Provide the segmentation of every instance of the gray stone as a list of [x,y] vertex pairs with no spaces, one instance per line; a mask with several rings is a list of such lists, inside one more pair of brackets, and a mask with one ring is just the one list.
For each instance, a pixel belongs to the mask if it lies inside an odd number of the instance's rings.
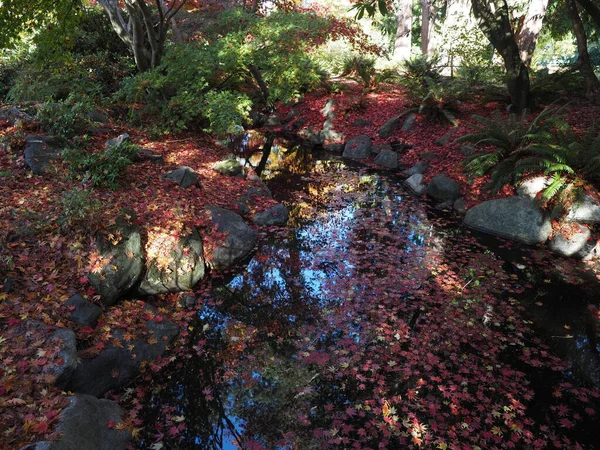
[[457,199],[453,204],[453,207],[454,211],[461,215],[467,214],[466,213],[467,209],[466,207],[466,203],[465,199],[461,197],[462,198]]
[[55,377],[55,384],[60,387],[65,386],[68,381],[76,369],[77,365],[77,345],[75,332],[68,328],[57,328],[52,334],[50,338],[50,346],[58,345],[60,349],[59,354],[60,359],[62,359],[62,364],[59,366],[54,366],[52,369],[52,373]]
[[552,230],[551,224],[549,219],[534,201],[526,197],[515,196],[487,201],[475,206],[467,211],[464,221],[465,225],[479,231],[518,241],[527,244],[535,244],[545,242],[548,238]]
[[224,237],[217,240],[211,254],[207,255],[206,261],[209,266],[218,269],[222,269],[230,267],[247,257],[253,250],[257,240],[257,232],[248,226],[240,215],[232,211],[216,207],[208,207],[207,212],[216,232]]
[[429,152],[424,152],[419,154],[419,159],[425,161],[430,161],[428,162],[434,161],[438,159],[438,155],[436,151],[427,151]]
[[371,150],[372,154],[378,154],[382,152],[383,151],[391,151],[393,150],[391,145],[387,144],[377,144],[379,145],[374,145]]
[[414,113],[410,113],[406,118],[402,126],[401,130],[402,132],[406,132],[410,131],[414,128],[416,121],[417,116]]
[[251,211],[248,205],[245,203],[241,201],[239,201],[235,203],[237,208],[236,212],[242,216],[246,216],[246,215],[250,214]]
[[410,168],[402,172],[402,175],[409,177],[416,174],[423,174],[427,171],[429,164],[425,161],[420,161]]
[[440,203],[437,206],[436,204],[436,209],[445,211],[449,211],[452,210],[453,206],[453,201],[451,200],[447,200],[447,201]]
[[16,125],[18,121],[27,122],[33,122],[34,118],[28,114],[13,106],[8,108],[0,109],[0,121],[5,121],[9,122],[12,126]]
[[92,303],[81,296],[81,295],[77,294],[69,298],[65,303],[68,307],[72,308],[71,313],[71,318],[76,324],[84,325],[95,326],[99,317],[102,315],[102,310],[99,306]]
[[379,128],[378,134],[380,138],[385,139],[389,138],[394,132],[398,128],[400,120],[403,116],[401,114],[390,119]]
[[368,127],[373,126],[373,123],[371,121],[361,118],[357,118],[352,124],[353,126],[358,127]]
[[134,286],[141,277],[144,266],[143,247],[140,233],[135,226],[130,224],[125,218],[118,218],[116,226],[112,227],[108,235],[101,234],[97,237],[96,243],[99,255],[98,262],[99,267],[93,267],[88,276],[90,282],[105,304],[109,306],[114,304]]
[[476,151],[474,146],[470,145],[461,145],[459,149],[460,153],[465,157],[473,155],[475,152]]
[[456,133],[454,129],[451,129],[444,134],[435,141],[435,144],[439,146],[444,146],[451,142],[453,140],[455,133]]
[[232,176],[243,175],[244,171],[243,167],[236,158],[229,158],[218,162],[213,165],[213,170],[226,175]]
[[[111,331],[113,339],[97,356],[81,360],[73,374],[66,388],[70,391],[100,397],[110,390],[123,388],[138,375],[141,364],[150,362],[164,353],[179,332],[177,325],[157,313],[156,309],[147,303],[145,308],[151,318],[143,324],[144,336],[132,341],[125,340],[123,331],[118,329]],[[114,339],[119,343],[116,347],[113,343]]]
[[89,119],[94,122],[105,124],[109,124],[110,123],[110,119],[107,114],[96,108],[95,107],[88,115]]
[[299,110],[296,108],[292,108],[285,116],[282,120],[282,123],[288,123],[300,115],[300,110]]
[[387,168],[394,169],[398,168],[398,157],[397,153],[391,150],[383,150],[376,156],[374,162],[379,165]]
[[179,166],[178,168],[163,176],[163,180],[168,180],[174,182],[179,185],[183,188],[187,188],[193,185],[197,185],[199,176],[192,168],[185,166]]
[[286,224],[289,218],[288,210],[284,204],[278,204],[271,207],[264,211],[254,214],[253,220],[257,225],[261,226],[284,225]]
[[[58,440],[50,442],[40,442],[28,445],[20,450],[125,450],[132,437],[130,432],[126,428],[118,429],[117,424],[122,423],[122,410],[115,402],[105,399],[98,399],[92,396],[79,394],[69,397],[69,404],[62,412],[57,427],[57,431],[60,436]],[[108,425],[114,423],[113,427]]]
[[453,201],[461,196],[461,189],[459,183],[444,174],[441,174],[434,177],[429,184],[426,192],[428,196],[439,202]]
[[272,198],[272,194],[268,186],[261,181],[260,183],[250,187],[242,196],[239,200],[247,204],[253,205],[260,201],[261,198]]
[[337,101],[333,99],[328,99],[326,103],[322,109],[320,111],[322,115],[328,119],[333,119],[335,115],[335,108],[337,104]]
[[53,163],[61,158],[60,155],[61,151],[56,147],[57,143],[54,137],[34,135],[30,135],[25,138],[25,149],[24,153],[25,161],[30,169],[37,175],[45,175],[50,169]]
[[112,147],[120,148],[123,144],[129,142],[130,137],[128,133],[124,133],[115,138],[110,139],[106,141],[105,146],[105,150],[107,150],[111,148]]
[[568,226],[562,227],[553,237],[549,243],[549,247],[553,252],[562,256],[572,256],[582,258],[586,252],[584,250],[587,244],[591,234],[590,230],[586,227],[577,223],[574,223]]
[[423,178],[424,178],[422,174],[414,174],[404,181],[404,184],[411,188],[416,194],[420,195],[424,194],[427,189],[427,185],[423,184]]
[[595,223],[600,222],[600,204],[595,199],[588,195],[584,198],[582,202],[574,204],[569,210],[565,220],[568,222]]
[[179,305],[183,308],[190,308],[196,306],[197,302],[197,300],[195,296],[188,294],[181,296],[179,300]]
[[521,196],[527,197],[532,199],[536,198],[537,194],[543,190],[550,185],[551,181],[548,177],[540,176],[530,178],[520,183],[516,189],[517,194]]
[[312,143],[315,145],[322,145],[324,144],[324,140],[337,141],[343,141],[345,137],[343,133],[334,130],[328,127],[324,127],[324,128],[320,133],[320,135],[323,139],[323,141],[319,141],[318,143]]
[[324,149],[329,152],[339,153],[343,152],[344,148],[345,145],[341,143],[332,143],[324,146]]
[[346,158],[363,159],[368,158],[371,154],[371,150],[373,145],[371,140],[367,135],[362,135],[349,140],[346,144],[342,156]]
[[[205,276],[205,267],[202,240],[197,230],[193,229],[189,235],[177,237],[169,236],[158,242],[149,242],[149,250],[146,263],[147,269],[138,289],[142,295],[152,295],[178,292],[190,290]],[[153,249],[157,249],[154,253]]]

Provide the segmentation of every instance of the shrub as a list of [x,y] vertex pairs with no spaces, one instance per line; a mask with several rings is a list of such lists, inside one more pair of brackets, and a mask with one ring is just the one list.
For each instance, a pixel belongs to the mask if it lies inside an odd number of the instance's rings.
[[138,151],[137,147],[130,143],[126,143],[118,147],[110,147],[101,152],[88,154],[78,149],[70,148],[63,151],[62,156],[69,166],[71,173],[74,178],[79,179],[83,182],[89,182],[95,187],[107,187],[111,189],[115,189],[119,187],[118,179],[121,174],[131,163]]
[[91,196],[92,192],[78,187],[74,187],[64,192],[61,197],[62,215],[59,222],[64,229],[75,228],[81,228],[87,231],[92,231],[97,228],[100,222],[100,210],[101,206],[100,202]]
[[38,109],[37,116],[43,129],[48,132],[57,136],[69,139],[86,131],[91,124],[90,116],[93,106],[91,102],[88,98],[70,94],[65,101],[58,101],[54,103],[45,103]]

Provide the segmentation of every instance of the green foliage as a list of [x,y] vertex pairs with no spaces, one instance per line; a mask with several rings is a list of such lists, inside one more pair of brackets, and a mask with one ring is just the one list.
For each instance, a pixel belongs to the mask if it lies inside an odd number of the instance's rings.
[[429,92],[431,88],[440,82],[441,77],[438,58],[419,55],[410,58],[402,63],[401,69],[402,75],[401,82],[408,90],[408,94],[416,98],[421,99],[425,97]]
[[479,145],[493,147],[492,151],[471,155],[465,162],[465,171],[472,176],[490,175],[490,181],[485,187],[496,193],[505,185],[510,183],[515,184],[528,177],[542,175],[548,177],[549,181],[541,196],[542,203],[552,207],[555,213],[560,212],[566,203],[579,195],[580,187],[586,182],[600,181],[600,136],[597,132],[595,126],[579,140],[565,121],[561,109],[552,104],[531,120],[527,111],[519,117],[513,113],[505,119],[499,112],[494,113],[491,119],[475,116],[474,132],[460,138],[456,142],[469,142]]
[[576,95],[585,96],[585,85],[582,75],[574,68],[567,68],[550,74],[548,70],[535,71],[531,75],[531,92],[538,101],[548,100],[553,101],[562,94],[570,96]]
[[100,202],[92,197],[92,191],[79,188],[74,186],[73,188],[64,192],[61,196],[62,215],[59,220],[62,227],[68,231],[71,228],[82,228],[88,231],[92,230],[99,222],[99,219],[101,206]]
[[458,125],[455,115],[458,111],[460,102],[452,92],[446,89],[440,84],[432,87],[421,101],[418,107],[418,113],[423,116],[426,120],[431,120],[443,123],[448,123],[454,126]]
[[130,143],[126,143],[118,147],[110,147],[98,153],[87,153],[78,149],[70,148],[63,151],[62,156],[69,166],[73,178],[81,180],[83,182],[89,182],[95,187],[107,187],[114,190],[119,187],[118,178],[131,163],[138,151],[137,147]]
[[209,131],[220,134],[247,121],[252,99],[256,103],[296,100],[303,92],[316,86],[323,78],[321,72],[310,56],[312,50],[323,42],[323,36],[328,25],[328,21],[312,13],[286,12],[276,11],[265,17],[247,13],[240,9],[233,8],[222,12],[215,24],[206,29],[206,40],[179,44],[168,49],[160,67],[128,79],[122,86],[119,97],[130,103],[144,103],[144,114],[159,115],[166,129],[181,130],[191,125],[202,125]]
[[75,95],[69,95],[66,100],[53,103],[46,103],[39,107],[37,117],[43,129],[49,133],[66,139],[70,139],[77,135],[84,133],[91,124],[90,116],[93,106],[88,98]]

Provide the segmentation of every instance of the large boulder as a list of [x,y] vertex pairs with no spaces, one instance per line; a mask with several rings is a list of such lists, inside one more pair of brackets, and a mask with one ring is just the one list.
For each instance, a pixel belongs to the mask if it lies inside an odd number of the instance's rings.
[[401,114],[390,119],[379,128],[378,134],[380,138],[385,139],[389,138],[394,132],[398,128],[400,120],[403,116]]
[[467,226],[482,232],[491,234],[518,241],[527,244],[535,244],[545,242],[548,238],[552,230],[550,221],[534,201],[526,197],[515,196],[487,201],[479,204],[467,211],[464,222]]
[[589,228],[577,223],[565,224],[553,237],[549,243],[549,247],[553,252],[562,256],[584,258],[587,254],[586,248],[591,234]]
[[288,222],[289,215],[288,211],[285,205],[281,204],[277,204],[265,210],[254,215],[253,220],[257,225],[262,226],[284,225]]
[[58,386],[64,386],[68,381],[76,369],[77,365],[77,345],[75,332],[68,328],[57,328],[52,334],[50,338],[50,347],[56,346],[60,349],[58,355],[62,363],[62,364],[53,368],[52,371],[55,378],[55,384]]
[[71,319],[76,323],[82,325],[95,326],[99,317],[102,315],[102,309],[98,306],[87,300],[78,294],[75,294],[65,302],[66,306],[71,310]]
[[440,174],[431,179],[426,192],[428,196],[439,202],[453,201],[457,199],[461,196],[461,189],[459,183],[444,174]]
[[19,108],[13,106],[6,108],[0,109],[0,121],[8,121],[12,126],[16,125],[18,121],[27,122],[33,122],[34,118],[28,114],[20,110]]
[[25,161],[28,166],[36,175],[45,175],[51,167],[53,163],[61,158],[60,154],[61,150],[57,148],[57,142],[55,138],[47,136],[32,135],[25,137],[25,149],[24,153]]
[[424,174],[427,170],[429,166],[428,162],[424,161],[419,161],[414,165],[410,168],[402,172],[402,175],[409,177],[416,174]]
[[415,126],[417,117],[415,113],[410,113],[405,119],[401,128],[401,131],[406,133],[407,132],[411,131]]
[[177,325],[157,313],[156,309],[146,303],[143,313],[145,321],[142,328],[141,337],[131,340],[126,337],[124,331],[119,329],[111,331],[112,339],[108,345],[95,357],[82,359],[73,374],[67,386],[68,391],[100,397],[110,390],[122,388],[138,375],[140,367],[143,363],[148,363],[164,353],[167,347],[177,336],[179,329]]
[[124,427],[115,426],[122,422],[121,416],[122,412],[117,403],[106,399],[98,399],[89,395],[75,395],[68,398],[70,403],[62,412],[57,427],[57,431],[60,436],[58,440],[50,442],[40,442],[25,446],[20,450],[125,450],[132,436],[130,432]]
[[574,204],[569,210],[565,220],[568,222],[595,223],[600,223],[600,203],[590,196],[586,196],[583,201]]
[[363,159],[368,158],[371,154],[372,147],[373,145],[371,139],[365,135],[361,135],[350,140],[346,144],[342,156],[346,158]]
[[216,241],[206,256],[206,261],[209,266],[218,269],[228,268],[246,258],[253,250],[257,240],[257,232],[248,226],[240,215],[232,211],[217,207],[208,207],[207,213],[214,229],[213,235]]
[[379,154],[375,157],[374,162],[380,166],[392,169],[396,169],[398,166],[398,154],[391,150],[383,150],[378,153]]
[[170,293],[190,290],[199,281],[204,277],[205,269],[202,240],[197,230],[193,229],[188,235],[177,237],[170,235],[149,236],[147,255],[147,269],[139,287],[140,293],[144,295],[152,295],[164,293]]
[[516,191],[518,195],[535,199],[540,192],[546,188],[551,184],[551,180],[549,177],[541,176],[535,176],[527,179],[523,181],[517,186]]
[[97,250],[88,279],[105,304],[109,306],[114,304],[129,291],[131,290],[141,277],[144,267],[143,247],[140,233],[137,228],[124,217],[119,217],[116,225],[112,227],[108,235],[100,234],[96,241]]
[[167,180],[173,182],[177,184],[183,188],[187,188],[194,185],[198,185],[199,175],[193,169],[187,166],[179,166],[178,168],[170,172],[163,176],[163,180]]

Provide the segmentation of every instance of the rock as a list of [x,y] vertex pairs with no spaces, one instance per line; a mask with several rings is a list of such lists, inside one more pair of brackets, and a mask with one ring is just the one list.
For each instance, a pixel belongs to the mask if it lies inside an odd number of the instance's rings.
[[307,141],[314,147],[323,145],[325,140],[325,135],[322,130],[314,131],[314,127],[308,127],[300,132],[299,135]]
[[99,109],[95,108],[88,114],[88,118],[93,122],[95,122],[105,124],[109,124],[110,122],[110,118],[103,112]]
[[95,326],[99,317],[102,315],[102,309],[84,298],[81,295],[77,294],[69,298],[65,303],[68,307],[72,308],[71,313],[71,318],[76,324],[84,325]]
[[543,190],[550,185],[551,181],[548,177],[540,176],[530,178],[520,183],[516,189],[517,195],[527,197],[532,199],[536,198],[537,194]]
[[374,145],[371,150],[372,154],[378,154],[382,152],[383,151],[392,151],[392,146],[388,144],[381,144],[377,145]]
[[322,115],[328,119],[333,119],[335,116],[335,108],[337,105],[337,101],[333,99],[328,99],[326,103],[322,109],[320,111]]
[[461,197],[461,198],[458,199],[454,201],[453,206],[454,211],[461,215],[467,214],[466,213],[467,209],[466,207],[466,203],[465,199]]
[[419,154],[419,159],[425,161],[430,161],[428,162],[434,161],[438,159],[438,155],[436,151],[430,151],[428,152],[424,152]]
[[429,184],[426,192],[428,196],[439,202],[453,201],[461,196],[461,189],[459,183],[444,174],[441,174],[434,177]]
[[218,162],[213,165],[213,170],[226,175],[233,176],[244,175],[244,169],[237,159],[233,158],[229,158]]
[[427,190],[427,185],[423,184],[422,182],[424,178],[422,174],[414,174],[404,181],[404,184],[411,188],[416,194],[421,195]]
[[300,129],[306,124],[307,120],[307,119],[302,117],[295,120],[295,121],[285,125],[281,128],[285,131],[290,132],[294,132]]
[[439,146],[444,146],[451,142],[453,139],[455,134],[455,130],[451,129],[444,134],[435,141],[435,144]]
[[73,374],[67,386],[68,390],[77,393],[87,394],[99,397],[112,389],[120,389],[129,383],[138,375],[141,364],[150,362],[164,353],[167,347],[175,338],[179,331],[177,325],[157,313],[156,309],[147,303],[144,310],[148,317],[143,326],[143,337],[131,341],[125,340],[125,333],[119,329],[110,331],[113,338],[97,356],[86,359],[82,359]]
[[403,116],[401,114],[390,119],[379,128],[378,134],[380,138],[385,139],[389,138],[394,132],[398,128],[400,120]]
[[247,216],[251,211],[248,205],[241,201],[237,201],[239,202],[236,202],[236,208],[237,206],[236,212],[242,216]]
[[34,122],[34,118],[28,114],[13,106],[8,108],[0,109],[0,121],[5,121],[9,122],[13,127],[20,121],[25,122]]
[[453,206],[453,201],[451,200],[447,200],[447,201],[440,203],[437,206],[436,204],[436,209],[444,211],[448,211],[452,210]]
[[563,226],[552,238],[549,243],[549,248],[555,253],[562,256],[571,256],[583,258],[585,253],[584,250],[587,244],[591,234],[590,230],[586,227],[577,223],[574,223]]
[[371,155],[372,143],[371,139],[367,135],[362,135],[349,140],[346,144],[342,156],[346,158],[362,159],[367,158]]
[[88,279],[105,304],[110,307],[133,288],[142,275],[144,267],[143,247],[140,234],[136,227],[128,222],[125,218],[121,217],[117,221],[117,225],[110,230],[109,236],[103,234],[99,235],[96,241],[99,257],[92,270],[88,275]]
[[283,122],[281,123],[288,123],[290,122],[301,114],[299,110],[296,108],[292,108],[285,116],[281,121]]
[[320,133],[320,137],[322,137],[323,141],[319,140],[318,142],[313,142],[313,145],[317,146],[318,145],[323,145],[325,140],[339,141],[343,141],[345,137],[343,133],[338,132],[330,128],[326,127],[324,127],[324,128]]
[[414,113],[410,113],[406,118],[402,126],[401,130],[402,132],[406,132],[410,131],[414,128],[416,121],[417,116]]
[[89,395],[74,395],[69,398],[69,404],[62,412],[57,427],[57,431],[60,436],[58,440],[50,442],[40,442],[25,446],[20,450],[125,450],[132,436],[126,427],[117,427],[116,425],[122,423],[122,410],[115,402],[105,399],[98,399]]
[[29,168],[37,175],[45,175],[52,166],[52,162],[59,160],[61,151],[56,147],[57,143],[54,137],[34,135],[30,135],[25,138],[25,150],[24,152],[25,160]]
[[110,139],[106,141],[105,146],[105,151],[113,147],[119,148],[124,144],[128,142],[130,137],[128,133],[124,133],[115,138]]
[[180,166],[174,170],[163,176],[163,180],[167,180],[175,182],[183,188],[187,188],[193,185],[197,185],[199,176],[192,168],[185,166]]
[[289,214],[287,209],[285,205],[281,204],[278,204],[271,207],[266,210],[261,212],[254,215],[253,220],[257,225],[262,226],[285,225],[289,218]]
[[361,118],[357,118],[352,124],[352,126],[359,127],[369,127],[373,126],[373,123],[371,121]]
[[424,174],[428,168],[429,164],[425,161],[419,161],[419,162],[410,168],[402,172],[402,175],[409,177],[416,174]]
[[339,153],[343,152],[344,148],[345,145],[341,143],[332,143],[324,146],[324,149],[329,152]]
[[190,308],[196,306],[197,302],[197,300],[195,296],[188,294],[187,294],[180,297],[179,302],[179,306],[183,308]]
[[247,257],[253,250],[257,240],[257,233],[245,223],[241,216],[232,211],[216,207],[208,207],[207,211],[217,233],[225,236],[218,239],[209,255],[206,258],[206,263],[212,267],[218,269],[222,269],[230,267]]
[[137,152],[132,157],[133,162],[139,162],[148,161],[160,164],[164,164],[164,158],[161,154],[146,148],[139,148]]
[[50,338],[50,348],[57,345],[60,347],[59,356],[63,362],[61,366],[53,366],[52,373],[55,377],[55,384],[60,387],[65,386],[77,367],[77,345],[75,332],[68,328],[57,328],[52,334]]
[[278,115],[273,114],[269,116],[268,116],[265,123],[265,126],[270,127],[280,127],[282,124],[281,120]]
[[398,157],[397,153],[391,150],[383,150],[376,156],[374,162],[379,165],[387,168],[394,169],[398,168]]
[[242,196],[239,200],[243,203],[253,205],[260,201],[261,198],[272,198],[272,194],[268,186],[261,181],[260,183],[250,187]]
[[482,232],[492,234],[527,244],[535,244],[545,242],[548,238],[552,230],[550,221],[534,201],[526,197],[515,196],[487,201],[475,206],[467,211],[464,221],[465,225]]
[[142,295],[153,295],[191,290],[205,275],[205,267],[202,240],[197,230],[193,229],[189,235],[175,237],[171,235],[165,236],[158,236],[153,239],[150,233],[146,258],[147,269],[138,289]]
[[595,199],[588,195],[586,195],[582,202],[574,204],[569,210],[565,219],[565,221],[569,222],[596,223],[600,222],[600,204]]
[[393,150],[400,154],[405,152],[408,150],[413,148],[413,146],[405,142],[401,142],[397,140],[395,140],[390,142],[392,149]]

